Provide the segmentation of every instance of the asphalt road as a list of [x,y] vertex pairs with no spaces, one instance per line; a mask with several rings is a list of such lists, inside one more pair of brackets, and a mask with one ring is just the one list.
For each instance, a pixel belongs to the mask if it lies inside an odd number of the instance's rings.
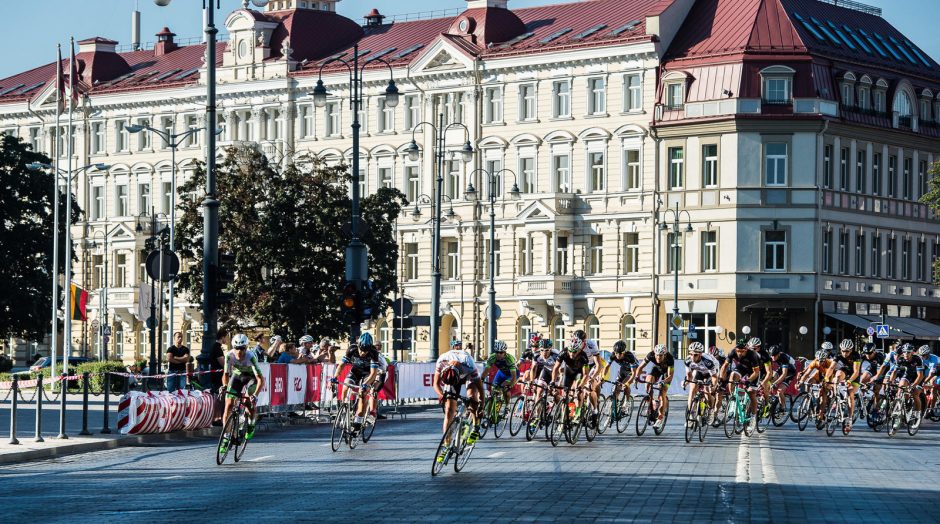
[[684,443],[680,402],[674,402],[669,424],[662,436],[607,433],[591,443],[553,447],[543,439],[527,443],[521,436],[496,440],[490,435],[479,443],[466,469],[456,474],[449,466],[440,477],[431,478],[430,465],[439,438],[440,414],[433,410],[402,421],[381,421],[371,443],[333,453],[329,446],[329,425],[304,426],[260,432],[239,464],[214,465],[214,440],[200,438],[191,442],[110,450],[0,468],[0,518],[6,522],[104,522],[119,519],[144,522],[357,521],[437,522],[580,521],[609,522],[940,522],[936,504],[940,491],[940,432],[937,424],[928,423],[915,438],[903,434],[892,439],[859,425],[851,435],[828,437],[812,429],[800,433],[792,423],[759,436],[726,438],[719,430],[709,433],[705,443]]

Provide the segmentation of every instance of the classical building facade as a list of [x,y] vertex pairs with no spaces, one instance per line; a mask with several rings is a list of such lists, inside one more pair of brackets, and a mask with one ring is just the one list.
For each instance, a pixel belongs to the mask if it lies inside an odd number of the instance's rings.
[[[805,324],[811,334],[787,344],[808,348],[827,318],[857,323],[863,296],[866,316],[882,311],[895,317],[936,318],[927,262],[936,257],[938,224],[916,200],[936,149],[936,128],[920,107],[939,88],[936,64],[879,17],[813,0],[595,0],[516,10],[505,0],[472,0],[455,17],[386,23],[376,11],[361,25],[336,13],[336,1],[275,0],[262,12],[240,8],[224,19],[227,36],[219,45],[218,75],[220,146],[251,142],[277,162],[302,164],[315,154],[330,163],[350,163],[352,151],[348,69],[329,58],[351,59],[357,43],[360,63],[379,57],[390,63],[365,66],[359,184],[366,195],[382,186],[399,187],[411,203],[395,223],[400,253],[399,292],[414,303],[404,358],[427,358],[431,296],[432,212],[426,202],[436,189],[435,130],[424,121],[447,126],[443,180],[441,350],[453,337],[485,348],[490,251],[494,252],[499,334],[515,352],[532,331],[563,341],[574,329],[583,329],[605,347],[620,338],[640,352],[666,337],[675,292],[671,270],[680,268],[678,307],[684,318],[682,344],[687,341],[690,320],[707,343],[722,345],[745,322],[773,341]],[[72,131],[77,166],[106,162],[108,172],[80,174],[74,187],[86,216],[73,230],[79,255],[75,281],[91,292],[90,319],[112,326],[107,353],[128,360],[149,352],[140,303],[144,242],[151,213],[171,214],[173,170],[169,147],[153,133],[128,133],[127,125],[147,125],[176,134],[204,127],[204,45],[179,46],[165,29],[152,49],[117,52],[117,43],[100,37],[81,42],[77,58],[81,108]],[[55,63],[0,81],[0,131],[15,133],[37,149],[52,152],[55,123]],[[842,23],[861,16],[868,31],[896,41],[891,48],[924,62],[920,70],[862,53],[837,66],[824,42],[813,42],[813,16]],[[820,251],[829,233],[830,264],[846,230],[851,254],[857,234],[865,237],[862,252],[892,248],[896,268],[834,270]],[[791,27],[787,48],[728,21],[735,11]],[[200,347],[200,307],[179,297],[172,315],[192,346]],[[197,133],[177,150],[177,183],[190,176],[192,161],[205,157],[203,137]],[[668,209],[677,206],[694,231],[673,236],[660,230]],[[388,351],[397,337],[391,312],[370,326]],[[76,323],[72,350],[95,352],[101,339]],[[843,103],[839,96],[846,82],[871,97],[871,107]],[[320,75],[331,94],[325,107],[316,108],[310,95]],[[383,92],[391,73],[402,93],[398,106],[386,105]],[[496,242],[489,246],[490,191],[496,192]],[[468,164],[455,152],[468,138],[477,152]],[[733,52],[720,53],[720,33],[739,43]],[[839,186],[840,162],[849,162],[849,186]],[[414,138],[423,153],[415,161],[404,151]],[[900,92],[907,93],[913,114],[898,110]],[[864,161],[864,179],[855,178],[854,161]],[[932,96],[927,109],[938,115]]]

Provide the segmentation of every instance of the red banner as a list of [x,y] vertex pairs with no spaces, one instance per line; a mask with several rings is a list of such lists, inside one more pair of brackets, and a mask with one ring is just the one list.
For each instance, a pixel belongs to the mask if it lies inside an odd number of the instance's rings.
[[395,381],[396,370],[394,364],[388,364],[386,380],[378,393],[378,400],[396,400]]
[[320,402],[321,386],[322,364],[317,364],[315,365],[310,365],[306,367],[307,373],[307,388],[305,398],[305,402]]
[[[531,366],[531,362],[527,361],[517,364],[519,381],[523,375]],[[483,378],[484,382],[491,383],[498,370],[496,367],[491,367],[486,373]],[[511,389],[511,396],[518,396],[522,394],[522,386],[517,379],[517,384]]]
[[287,364],[270,364],[270,384],[269,388],[271,392],[270,402],[269,406],[281,406],[287,404],[287,375]]

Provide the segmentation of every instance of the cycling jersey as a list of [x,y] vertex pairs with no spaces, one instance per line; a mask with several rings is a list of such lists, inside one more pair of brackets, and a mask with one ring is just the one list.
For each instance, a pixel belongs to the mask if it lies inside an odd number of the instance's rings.
[[247,350],[242,358],[238,358],[236,350],[231,350],[227,356],[225,366],[225,373],[231,376],[245,375],[262,376],[262,372],[257,359],[254,353]]
[[616,363],[619,365],[618,382],[626,381],[633,372],[639,366],[639,362],[632,351],[626,351],[619,359],[615,352],[611,357],[611,364]]
[[577,377],[583,373],[589,366],[589,357],[582,351],[575,354],[568,352],[564,353],[558,357],[558,361],[563,365],[564,373],[563,379],[564,381],[563,387],[570,387]]
[[664,378],[672,374],[675,364],[675,359],[670,353],[666,353],[661,363],[656,361],[655,353],[651,351],[645,358],[642,364],[644,366],[648,363],[652,363],[653,366],[649,374],[655,379]]
[[753,350],[758,356],[760,360],[760,367],[759,365],[761,379],[765,378],[767,374],[767,365],[770,364],[772,369],[772,358],[767,350],[762,347],[759,349]]
[[759,354],[752,350],[748,350],[743,356],[739,356],[736,351],[732,352],[728,358],[731,370],[737,372],[745,378],[749,377],[756,369],[762,368],[764,364]]
[[360,375],[361,377],[365,377],[370,373],[371,369],[381,369],[380,357],[377,351],[373,346],[371,349],[363,349],[359,347],[352,347],[342,359],[342,363],[351,365],[350,374]]
[[933,354],[931,354],[925,357],[921,357],[923,364],[925,377],[935,373],[940,373],[940,357]]
[[897,359],[898,361],[897,352],[891,351],[884,359],[881,366],[888,368],[889,375],[897,366]]
[[835,364],[835,370],[845,372],[846,378],[850,378],[854,371],[854,365],[861,362],[860,354],[856,351],[852,351],[848,356],[841,354],[837,355],[834,360]]
[[468,380],[466,379],[477,380],[479,376],[475,363],[471,355],[467,351],[461,350],[450,350],[439,357],[436,366],[436,371],[439,372],[449,367],[453,367],[458,373],[461,382]]
[[500,371],[506,374],[515,374],[517,371],[517,366],[515,357],[507,353],[503,355],[503,359],[499,359],[497,354],[493,353],[487,360],[485,364],[485,368],[493,367],[494,366]]
[[873,353],[867,358],[863,358],[861,365],[861,373],[873,376],[877,373],[879,369],[885,362],[885,355],[881,353]]
[[693,373],[693,379],[702,379],[717,374],[720,368],[720,365],[718,361],[714,356],[707,354],[702,354],[698,362],[694,361],[691,356],[685,360],[685,365],[688,372]]
[[916,379],[918,374],[923,372],[924,368],[922,359],[916,355],[912,355],[909,359],[898,358],[897,363],[897,378],[912,381]]
[[788,376],[783,380],[788,381],[792,379],[796,372],[796,363],[792,356],[785,353],[779,353],[775,362],[778,367],[778,374],[782,375],[786,371]]

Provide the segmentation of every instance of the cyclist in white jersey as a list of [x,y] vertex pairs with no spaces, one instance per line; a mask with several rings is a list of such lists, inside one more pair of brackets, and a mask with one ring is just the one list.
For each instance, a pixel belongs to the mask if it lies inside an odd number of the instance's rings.
[[475,442],[479,437],[479,420],[477,409],[485,393],[482,379],[477,369],[473,358],[468,352],[460,349],[453,349],[439,356],[437,363],[435,373],[432,379],[432,387],[439,396],[445,415],[442,432],[446,432],[448,425],[456,414],[457,405],[456,397],[460,396],[462,386],[469,382],[467,396],[470,401],[467,406],[474,424],[474,430],[471,434],[468,443]]

